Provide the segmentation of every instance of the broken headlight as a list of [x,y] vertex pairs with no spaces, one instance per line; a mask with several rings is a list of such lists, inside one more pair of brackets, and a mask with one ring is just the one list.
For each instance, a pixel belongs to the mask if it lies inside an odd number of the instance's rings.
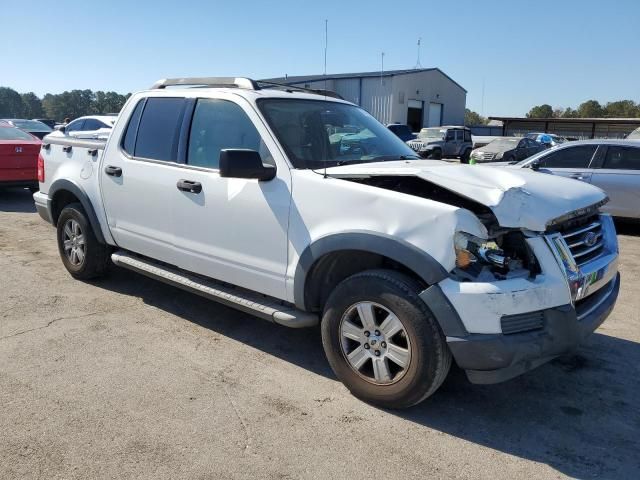
[[457,232],[454,238],[454,247],[456,259],[456,266],[454,273],[463,279],[475,281],[492,281],[510,278],[531,276],[536,273],[533,268],[536,264],[535,259],[527,246],[523,235],[519,232],[510,232],[493,239],[483,239],[464,232]]

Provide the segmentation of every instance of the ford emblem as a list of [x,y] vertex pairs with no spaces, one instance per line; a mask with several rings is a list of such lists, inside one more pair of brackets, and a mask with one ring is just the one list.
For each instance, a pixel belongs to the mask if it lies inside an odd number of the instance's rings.
[[592,232],[587,232],[584,236],[582,240],[585,246],[590,247],[594,246],[595,245],[597,241],[597,237],[596,233]]

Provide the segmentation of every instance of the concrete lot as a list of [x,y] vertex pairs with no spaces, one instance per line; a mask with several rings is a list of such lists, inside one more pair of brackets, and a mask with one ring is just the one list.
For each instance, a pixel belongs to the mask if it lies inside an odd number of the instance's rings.
[[612,315],[577,354],[563,357],[511,382],[492,386],[473,386],[456,370],[435,396],[409,411],[393,412],[375,409],[355,399],[335,378],[324,359],[318,329],[289,330],[240,313],[135,274],[115,269],[108,278],[91,284],[72,280],[58,259],[54,230],[38,218],[28,191],[0,191],[0,479],[29,478],[180,478],[199,479],[236,478],[310,479],[375,478],[640,478],[640,292],[640,227],[623,226],[621,238],[622,295]]

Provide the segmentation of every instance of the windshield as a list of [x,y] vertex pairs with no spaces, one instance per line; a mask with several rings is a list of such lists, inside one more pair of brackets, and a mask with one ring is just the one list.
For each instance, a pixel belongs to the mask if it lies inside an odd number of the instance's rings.
[[38,121],[32,120],[12,120],[12,123],[18,128],[32,132],[49,132],[53,130],[50,127],[43,123]]
[[353,105],[327,101],[273,98],[258,100],[259,107],[287,154],[294,167],[312,169],[328,167],[350,163],[361,163],[420,158],[404,142],[362,109]]
[[34,141],[33,137],[27,133],[17,128],[9,127],[0,127],[0,140],[19,140]]
[[514,148],[517,146],[521,139],[522,138],[509,138],[505,139],[496,139],[490,142],[487,146],[497,147],[504,148],[510,148],[508,149]]
[[445,129],[435,128],[424,128],[418,133],[418,138],[444,139],[446,131]]

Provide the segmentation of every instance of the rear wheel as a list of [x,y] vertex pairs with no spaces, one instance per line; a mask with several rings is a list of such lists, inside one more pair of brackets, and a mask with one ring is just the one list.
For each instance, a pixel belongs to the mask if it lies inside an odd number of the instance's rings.
[[436,391],[446,377],[451,363],[451,354],[437,322],[417,293],[419,288],[412,279],[395,271],[373,270],[353,275],[339,284],[329,297],[322,320],[322,336],[325,353],[336,375],[356,397],[375,405],[388,408],[404,408],[417,404]]
[[470,159],[471,151],[470,149],[466,149],[463,153],[460,158],[461,159],[461,163],[466,164],[468,164]]
[[76,279],[90,279],[103,275],[107,269],[110,261],[109,248],[98,241],[82,207],[79,203],[73,203],[66,206],[59,215],[57,223],[57,236],[59,252],[63,263],[68,272]]

